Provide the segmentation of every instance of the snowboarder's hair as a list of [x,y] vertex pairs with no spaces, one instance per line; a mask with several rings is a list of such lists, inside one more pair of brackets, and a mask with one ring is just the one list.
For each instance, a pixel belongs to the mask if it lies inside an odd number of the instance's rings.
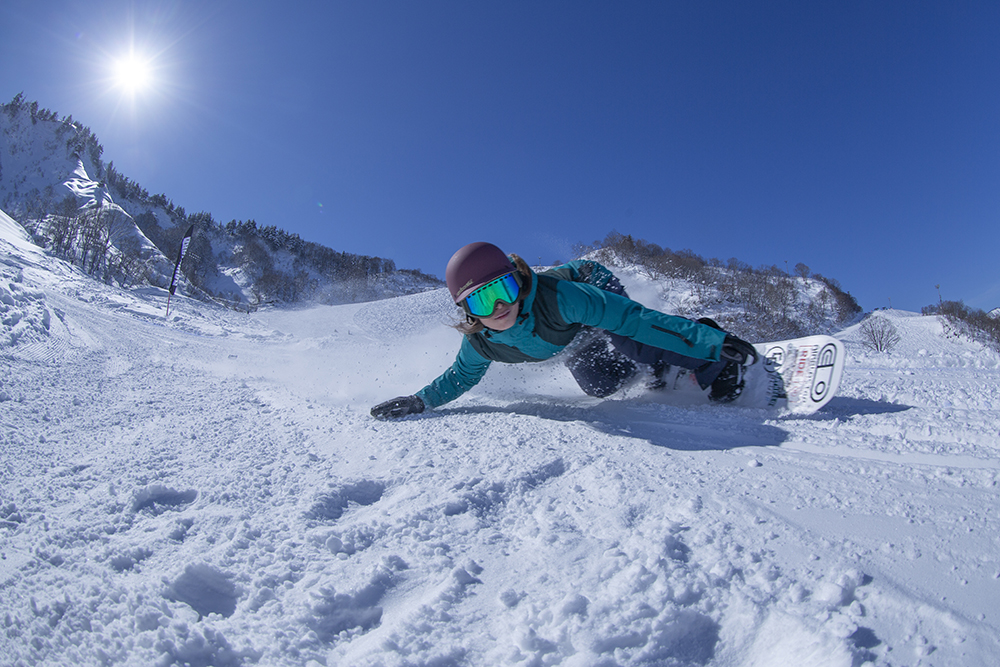
[[[517,300],[519,302],[523,301],[531,289],[533,273],[527,263],[518,254],[510,253],[509,256],[515,268],[521,277],[521,285],[520,294]],[[481,332],[485,327],[479,319],[466,314],[465,320],[454,325],[454,328],[466,335],[470,335]]]

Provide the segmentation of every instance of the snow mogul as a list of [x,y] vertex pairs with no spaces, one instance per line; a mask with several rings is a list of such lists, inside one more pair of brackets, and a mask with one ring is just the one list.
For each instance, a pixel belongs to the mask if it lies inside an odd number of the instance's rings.
[[628,298],[622,283],[607,268],[592,260],[577,260],[536,274],[519,255],[508,255],[492,243],[478,242],[466,245],[455,253],[446,267],[446,283],[454,302],[465,312],[465,321],[455,328],[465,335],[453,366],[414,395],[397,397],[371,408],[372,416],[379,419],[398,418],[441,406],[459,397],[480,382],[492,362],[516,363],[544,361],[570,346],[565,363],[582,390],[588,395],[603,398],[614,393],[637,374],[640,363],[651,367],[651,388],[658,388],[671,364],[692,371],[703,391],[710,387],[709,400],[720,404],[734,401],[743,391],[745,368],[758,358],[752,345],[724,331],[708,317],[696,321],[651,310]]

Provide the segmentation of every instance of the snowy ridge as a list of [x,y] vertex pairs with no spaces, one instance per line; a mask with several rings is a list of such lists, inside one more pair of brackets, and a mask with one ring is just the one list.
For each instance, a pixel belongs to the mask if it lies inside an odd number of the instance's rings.
[[[374,303],[242,314],[177,296],[165,321],[162,290],[126,291],[100,284],[35,249],[0,216],[0,305],[4,324],[0,353],[0,665],[650,665],[735,667],[992,664],[1000,652],[1000,578],[997,443],[1000,430],[1000,357],[976,343],[944,337],[938,318],[886,311],[903,338],[890,355],[866,353],[854,328],[841,332],[850,354],[840,397],[811,418],[795,419],[742,408],[680,408],[661,405],[634,387],[603,402],[583,396],[558,358],[541,364],[494,367],[478,387],[443,409],[393,423],[375,422],[367,413],[373,402],[418,389],[451,363],[459,338],[447,325],[455,314],[443,289]],[[653,305],[662,293],[632,275],[628,289]]]
[[41,119],[29,113],[27,108],[9,110],[4,104],[4,113],[0,113],[0,145],[3,149],[2,176],[0,180],[0,192],[3,196],[3,205],[7,210],[24,199],[58,201],[69,195],[76,195],[81,205],[87,203],[98,204],[108,198],[107,193],[86,174],[99,174],[101,170],[100,157],[85,149],[86,139],[78,126],[70,121],[65,122],[54,119]]
[[[0,105],[0,206],[28,228],[38,240],[82,265],[89,254],[108,257],[102,275],[105,281],[168,287],[173,271],[173,257],[188,226],[195,225],[196,233],[182,271],[181,292],[246,311],[267,303],[308,301],[326,303],[358,302],[440,287],[439,279],[417,271],[397,270],[392,260],[337,252],[270,226],[258,228],[255,221],[218,223],[206,212],[189,215],[162,195],[151,195],[101,159],[103,149],[89,129],[17,97],[9,104]],[[103,233],[111,237],[107,248],[95,240]]]
[[53,221],[49,215],[56,211],[63,216],[78,214],[82,211],[102,208],[122,218],[114,232],[110,254],[120,254],[125,246],[133,246],[143,264],[142,278],[153,285],[168,286],[172,264],[140,230],[129,213],[115,202],[104,181],[105,168],[96,149],[97,145],[87,130],[71,122],[39,117],[25,108],[18,110],[4,106],[0,117],[0,151],[4,157],[0,169],[0,200],[6,211],[24,207],[25,214],[18,217],[22,221],[29,217],[35,218],[31,225],[43,236]]

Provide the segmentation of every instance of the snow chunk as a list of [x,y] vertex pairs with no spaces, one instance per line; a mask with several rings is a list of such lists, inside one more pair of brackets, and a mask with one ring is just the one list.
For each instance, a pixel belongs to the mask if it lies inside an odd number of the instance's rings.
[[773,613],[766,619],[749,654],[745,667],[784,667],[788,665],[809,665],[813,667],[853,667],[854,657],[844,641],[833,636],[810,631],[800,620],[782,613]]

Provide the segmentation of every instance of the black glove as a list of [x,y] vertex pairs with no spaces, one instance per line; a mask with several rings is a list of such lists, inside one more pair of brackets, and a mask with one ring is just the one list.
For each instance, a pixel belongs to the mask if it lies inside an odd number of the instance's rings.
[[751,356],[755,364],[758,358],[758,354],[753,345],[731,334],[727,334],[724,340],[720,356],[720,360],[735,361],[741,365],[745,365]]
[[411,414],[418,414],[423,412],[425,408],[424,402],[418,397],[413,395],[395,398],[377,405],[371,409],[371,415],[378,419],[393,419],[402,417]]

